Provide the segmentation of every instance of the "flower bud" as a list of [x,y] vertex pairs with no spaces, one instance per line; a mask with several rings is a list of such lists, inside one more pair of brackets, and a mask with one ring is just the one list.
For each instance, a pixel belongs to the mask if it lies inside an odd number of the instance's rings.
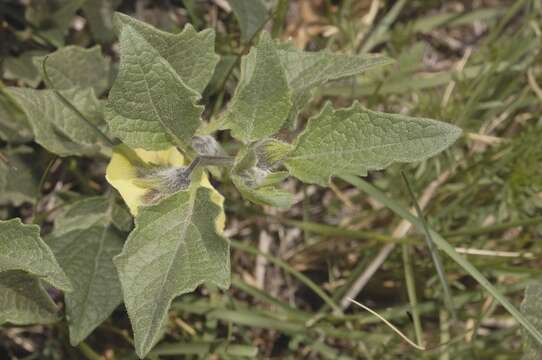
[[156,166],[149,168],[138,168],[137,171],[138,177],[133,183],[148,190],[144,197],[144,201],[149,204],[155,203],[168,195],[187,189],[190,184],[191,176],[191,172],[188,167],[183,166],[167,167],[161,167]]
[[211,136],[205,135],[207,136],[194,136],[192,139],[192,147],[199,155],[204,156],[215,156],[224,155],[224,151],[218,142]]

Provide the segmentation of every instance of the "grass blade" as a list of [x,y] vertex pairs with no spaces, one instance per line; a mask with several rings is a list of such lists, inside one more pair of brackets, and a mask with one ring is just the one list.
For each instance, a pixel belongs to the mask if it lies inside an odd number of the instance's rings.
[[417,344],[420,346],[423,346],[423,333],[418,306],[414,273],[411,258],[411,246],[403,243],[402,248],[402,253],[407,291],[411,307],[413,321]]
[[426,241],[440,281],[443,287],[445,304],[451,314],[453,319],[457,321],[457,316],[454,305],[449,284],[445,272],[439,252],[435,245],[430,233],[422,211],[416,199],[416,197],[405,173],[401,171],[401,174],[406,185],[410,196],[413,202],[418,218],[423,226]]
[[316,294],[338,314],[342,314],[342,311],[338,305],[334,302],[332,298],[327,295],[322,289],[311,280],[307,277],[298,271],[292,268],[290,265],[283,261],[266,253],[261,252],[253,247],[234,240],[230,240],[230,245],[234,248],[249,254],[255,255],[260,255],[264,257],[269,261],[286,271],[303,283],[312,290]]
[[[488,281],[484,275],[462,256],[439,234],[430,228],[429,232],[437,246],[456,262],[498,301],[533,337],[538,343],[542,345],[542,333],[505,297],[499,292],[495,286]],[[398,215],[412,223],[423,231],[423,225],[421,221],[400,204],[389,198],[377,188],[363,180],[357,177],[344,174],[341,178],[361,190],[372,196]]]

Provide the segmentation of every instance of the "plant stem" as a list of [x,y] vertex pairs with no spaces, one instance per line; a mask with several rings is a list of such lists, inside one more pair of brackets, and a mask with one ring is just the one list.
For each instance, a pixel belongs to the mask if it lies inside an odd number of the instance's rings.
[[212,342],[179,342],[171,344],[163,344],[156,347],[149,355],[152,356],[193,355],[198,355],[203,356],[213,354],[221,355],[220,358],[227,358],[224,356],[231,356],[235,358],[248,357],[252,358],[257,356],[258,352],[258,348],[252,345],[236,344],[230,344],[226,342],[218,341]]
[[542,223],[542,216],[540,216],[527,219],[521,219],[495,225],[483,227],[469,228],[450,232],[441,234],[445,237],[452,238],[450,237],[472,236],[481,235],[506,230],[512,228],[521,226],[536,225]]
[[[57,159],[57,156],[54,156],[49,162],[40,179],[40,181],[38,187],[38,195],[33,206],[32,219],[32,223],[34,224],[38,224],[42,221],[41,220],[38,216],[38,207],[39,203],[42,198],[42,191],[46,180],[48,176],[53,165]],[[39,218],[39,222],[38,221]]]
[[229,166],[233,165],[234,161],[234,158],[229,156],[215,156],[202,155],[198,156],[200,164],[203,166]]
[[234,158],[227,156],[216,156],[198,155],[194,159],[189,165],[185,171],[185,175],[189,175],[201,166],[205,167],[206,166],[231,166],[234,162]]
[[78,346],[82,354],[89,360],[103,360],[104,358],[97,353],[87,344],[83,340]]
[[275,11],[275,20],[274,20],[271,33],[273,38],[277,38],[281,36],[283,25],[284,27],[284,21],[288,10],[289,0],[278,0],[278,2]]

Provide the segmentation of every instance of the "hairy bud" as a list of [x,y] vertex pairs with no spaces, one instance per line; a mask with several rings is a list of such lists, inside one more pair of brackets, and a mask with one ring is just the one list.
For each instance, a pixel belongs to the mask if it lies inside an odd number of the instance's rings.
[[145,202],[149,204],[155,203],[170,194],[187,189],[190,184],[191,176],[190,168],[182,166],[184,167],[153,167],[149,169],[138,168],[138,179],[135,181],[137,185],[148,189],[148,190],[144,197]]
[[207,136],[194,136],[192,139],[192,147],[199,155],[204,156],[217,156],[224,155],[224,152],[219,143],[211,136],[205,135]]

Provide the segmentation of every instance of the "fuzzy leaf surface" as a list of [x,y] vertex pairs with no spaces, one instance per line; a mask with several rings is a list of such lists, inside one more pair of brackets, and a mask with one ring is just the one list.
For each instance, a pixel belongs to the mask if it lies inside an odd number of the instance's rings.
[[14,270],[8,271],[0,272],[0,325],[6,322],[17,325],[40,324],[47,324],[57,321],[59,318],[57,314],[58,309],[41,284],[38,278],[23,271]]
[[235,93],[222,120],[222,129],[232,129],[232,135],[237,139],[245,143],[249,143],[272,135],[279,131],[286,120],[292,104],[290,99],[291,95],[286,78],[285,72],[280,62],[276,48],[268,33],[262,32],[258,46],[253,47],[248,55],[242,58],[241,65],[241,77]]
[[293,106],[289,117],[289,121],[293,121],[299,112],[308,104],[312,97],[315,89],[329,81],[355,75],[377,66],[381,66],[393,63],[392,59],[383,56],[375,55],[352,55],[327,52],[328,51],[312,52],[308,52],[295,48],[292,44],[281,44],[278,53],[281,62],[285,70],[289,85],[292,90]]
[[121,60],[119,74],[109,94],[109,104],[105,114],[112,132],[127,144],[134,148],[140,147],[149,150],[158,150],[177,145],[184,149],[189,147],[193,135],[201,123],[200,116],[204,107],[195,104],[200,94],[187,86],[171,66],[149,42],[135,29],[129,25],[123,25],[120,37],[120,46]]
[[36,58],[44,55],[44,51],[27,51],[17,57],[7,57],[3,60],[4,78],[12,80],[22,81],[33,88],[37,87],[41,80],[41,77],[38,68],[34,62]]
[[129,227],[129,223],[131,222],[130,215],[127,209],[116,203],[111,205],[108,198],[101,196],[87,197],[80,200],[69,206],[60,214],[55,219],[55,234],[60,234],[76,230],[82,230],[97,225],[101,225],[105,226],[111,224],[115,225],[120,231],[126,231]]
[[143,22],[120,13],[116,13],[115,16],[116,27],[119,34],[127,25],[134,30],[150,44],[172,67],[182,80],[184,84],[200,93],[202,93],[212,76],[215,67],[219,60],[219,56],[214,52],[215,34],[212,29],[208,29],[198,32],[188,23],[180,34],[173,34],[159,30]]
[[176,296],[193,291],[204,282],[210,282],[222,288],[230,287],[230,275],[229,244],[222,234],[224,225],[223,198],[214,190],[204,187],[179,192],[163,200],[159,204],[140,208],[135,227],[128,239],[121,254],[114,259],[122,285],[124,300],[132,324],[137,354],[143,358],[161,337],[167,319],[167,315],[171,302]]
[[280,208],[290,208],[293,202],[293,195],[275,185],[280,182],[290,175],[286,172],[276,172],[274,173],[269,170],[259,167],[259,161],[253,148],[244,147],[240,150],[236,157],[236,160],[230,175],[233,183],[244,198],[256,204],[273,206]]
[[243,176],[232,175],[232,181],[244,198],[258,205],[266,205],[284,209],[287,209],[291,207],[293,203],[293,195],[287,191],[274,186],[267,186],[256,188],[249,185]]
[[120,283],[116,269],[113,263],[113,257],[119,254],[122,249],[124,238],[120,232],[114,228],[115,210],[118,205],[106,197],[98,196],[81,199],[68,206],[66,210],[55,218],[55,225],[54,232],[47,238],[47,242],[75,288],[72,292],[65,295],[66,313],[69,320],[70,343],[75,346],[83,340],[101,323],[105,320],[122,301],[122,296]]
[[41,238],[39,232],[39,227],[36,225],[24,225],[18,217],[7,221],[0,221],[0,272],[15,270],[20,270],[36,276],[61,290],[67,291],[71,291],[72,287],[70,281],[60,266],[51,250]]
[[123,240],[119,233],[111,226],[102,224],[53,235],[46,239],[58,261],[71,281],[73,287],[73,291],[65,295],[66,313],[69,320],[70,343],[75,346],[83,340],[100,324],[105,320],[122,301],[122,296],[120,284],[117,273],[112,261],[113,257],[119,254],[123,245]]
[[238,20],[241,32],[241,40],[243,43],[247,43],[263,25],[266,21],[268,17],[268,12],[266,7],[261,0],[228,0],[237,19]]
[[6,163],[0,160],[0,204],[12,203],[16,206],[20,206],[24,202],[34,203],[38,195],[39,178],[41,173],[39,168],[34,168],[29,164],[33,164],[34,158],[33,149],[22,146],[21,147],[12,149],[6,149],[4,154],[10,163]]
[[[521,305],[521,311],[532,323],[536,327],[542,331],[542,282],[538,281],[527,286],[525,290],[525,294],[524,299]],[[541,345],[525,331],[524,334],[524,351],[522,360],[536,360],[542,358],[542,345]]]
[[[94,129],[88,125],[71,109],[64,105],[52,90],[36,90],[24,88],[10,88],[9,92],[16,100],[25,113],[32,127],[37,142],[51,152],[60,156],[83,155],[93,155],[99,151],[98,139]],[[102,106],[96,98],[92,89],[88,88],[84,90],[68,90],[62,91],[63,95],[80,111],[91,121],[98,125],[103,124],[103,113]]]
[[[110,67],[110,61],[102,55],[100,47],[96,46],[88,49],[77,46],[66,46],[49,55],[46,62],[47,73],[56,90],[65,90],[75,88],[85,89],[89,87],[93,88],[96,95],[102,94],[108,87]],[[42,66],[43,58],[39,58],[34,61],[43,77]]]
[[31,140],[33,135],[30,123],[27,119],[25,113],[20,108],[15,101],[9,94],[6,88],[0,84],[0,138],[9,143],[22,143]]
[[347,174],[356,175],[365,175],[368,170],[382,169],[394,162],[411,162],[424,160],[440,152],[455,142],[461,133],[460,129],[452,125],[428,119],[410,117],[398,114],[391,114],[376,112],[365,109],[357,102],[351,108],[335,110],[328,102],[321,113],[310,119],[305,129],[297,138],[294,149],[286,158],[284,163],[292,175],[305,182],[315,183],[326,187],[330,176]]

